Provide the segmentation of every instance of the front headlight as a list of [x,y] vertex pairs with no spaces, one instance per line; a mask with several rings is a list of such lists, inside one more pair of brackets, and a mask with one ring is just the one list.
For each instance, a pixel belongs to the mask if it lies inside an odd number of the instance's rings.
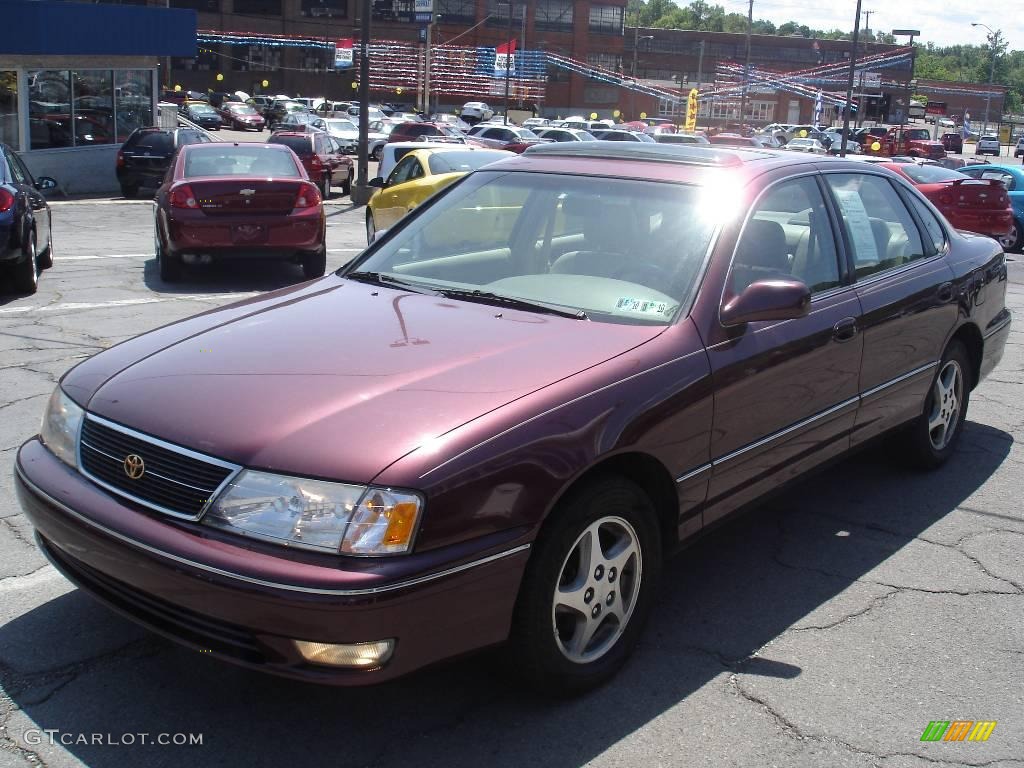
[[40,440],[53,454],[72,467],[77,467],[77,456],[76,443],[84,414],[84,410],[68,397],[58,385],[49,399],[43,418],[40,430]]
[[214,527],[282,544],[327,552],[360,555],[400,554],[410,551],[422,507],[422,501],[418,495],[388,489],[353,485],[245,470],[226,488],[203,517],[203,522]]

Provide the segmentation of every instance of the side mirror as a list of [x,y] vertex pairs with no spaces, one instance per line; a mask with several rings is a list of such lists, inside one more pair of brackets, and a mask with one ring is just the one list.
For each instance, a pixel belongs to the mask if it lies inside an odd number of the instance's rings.
[[52,190],[57,188],[58,184],[56,180],[47,176],[42,176],[35,180],[35,186],[37,190],[42,191]]
[[757,321],[778,321],[801,318],[808,314],[811,298],[810,291],[806,284],[796,280],[770,279],[753,282],[739,295],[733,298],[721,307],[720,320],[724,326],[731,327]]
[[385,185],[385,180],[381,177],[376,177],[370,180],[366,183],[370,187],[379,188],[383,188]]

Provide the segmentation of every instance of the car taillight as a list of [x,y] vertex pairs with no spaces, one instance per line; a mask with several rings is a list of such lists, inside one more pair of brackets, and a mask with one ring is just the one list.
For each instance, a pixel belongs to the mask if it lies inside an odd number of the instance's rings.
[[318,189],[313,185],[302,185],[299,190],[294,205],[294,209],[306,209],[316,207],[321,203],[321,197]]
[[125,161],[123,153],[123,150],[119,149],[117,153],[116,160],[116,166],[120,168],[125,165]]
[[198,203],[190,186],[186,184],[178,187],[173,190],[170,196],[170,206],[173,208],[190,209],[198,209]]
[[313,154],[309,162],[311,168],[317,170],[322,169],[323,166],[322,162],[317,154]]
[[0,212],[7,212],[13,207],[15,200],[15,196],[5,189],[0,189]]

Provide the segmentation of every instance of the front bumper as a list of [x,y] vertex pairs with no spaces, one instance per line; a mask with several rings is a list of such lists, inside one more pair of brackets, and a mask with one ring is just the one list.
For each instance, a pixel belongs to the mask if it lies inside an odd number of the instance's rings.
[[[162,635],[197,650],[243,666],[308,681],[340,685],[366,685],[397,677],[436,661],[501,642],[507,637],[515,600],[529,548],[519,533],[483,540],[442,553],[427,553],[388,559],[333,558],[333,567],[277,557],[188,524],[144,512],[104,491],[58,460],[34,438],[20,448],[16,462],[16,492],[46,556],[72,581],[120,613]],[[296,652],[293,638],[329,643],[354,643],[395,638],[395,652],[383,667],[369,670],[333,668],[309,664]]]

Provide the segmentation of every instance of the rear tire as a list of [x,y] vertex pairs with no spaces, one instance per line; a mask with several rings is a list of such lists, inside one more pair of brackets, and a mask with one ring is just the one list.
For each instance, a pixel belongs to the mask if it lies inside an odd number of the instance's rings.
[[954,451],[961,434],[969,403],[970,391],[973,385],[971,361],[966,348],[960,341],[954,340],[948,346],[940,362],[921,414],[908,427],[904,437],[907,461],[913,466],[922,469],[935,469],[945,463]]
[[382,146],[378,145],[379,146],[375,147],[371,153],[370,158],[375,161],[380,161],[382,153]]
[[574,696],[601,685],[620,669],[636,645],[653,603],[661,567],[661,543],[656,511],[647,494],[634,483],[620,476],[609,476],[580,488],[559,505],[535,541],[518,596],[510,638],[516,678],[525,678],[535,688],[552,696]]
[[375,220],[372,213],[368,209],[366,216],[366,227],[367,243],[368,245],[372,244],[376,231]]
[[322,246],[319,250],[312,253],[305,254],[302,259],[302,267],[304,275],[307,279],[312,279],[322,277],[326,271],[326,246]]
[[134,199],[138,196],[140,185],[138,184],[121,184],[121,191],[124,198],[129,199]]
[[350,169],[347,176],[345,181],[342,185],[342,191],[343,195],[351,196],[353,182],[354,178],[354,172]]
[[13,279],[15,290],[19,293],[29,295],[35,294],[37,290],[39,271],[37,265],[37,258],[35,233],[30,233],[28,241],[26,245],[27,257],[22,259],[14,268]]
[[1024,245],[1024,232],[1022,232],[1022,222],[1015,219],[1013,223],[1012,228],[1005,238],[998,238],[1005,252],[1021,252]]
[[322,198],[326,201],[330,197],[331,183],[331,178],[329,174],[325,174],[321,180],[320,189]]
[[172,252],[164,250],[161,243],[158,235],[155,239],[155,254],[161,280],[166,283],[172,283],[181,280],[182,264],[180,257]]

